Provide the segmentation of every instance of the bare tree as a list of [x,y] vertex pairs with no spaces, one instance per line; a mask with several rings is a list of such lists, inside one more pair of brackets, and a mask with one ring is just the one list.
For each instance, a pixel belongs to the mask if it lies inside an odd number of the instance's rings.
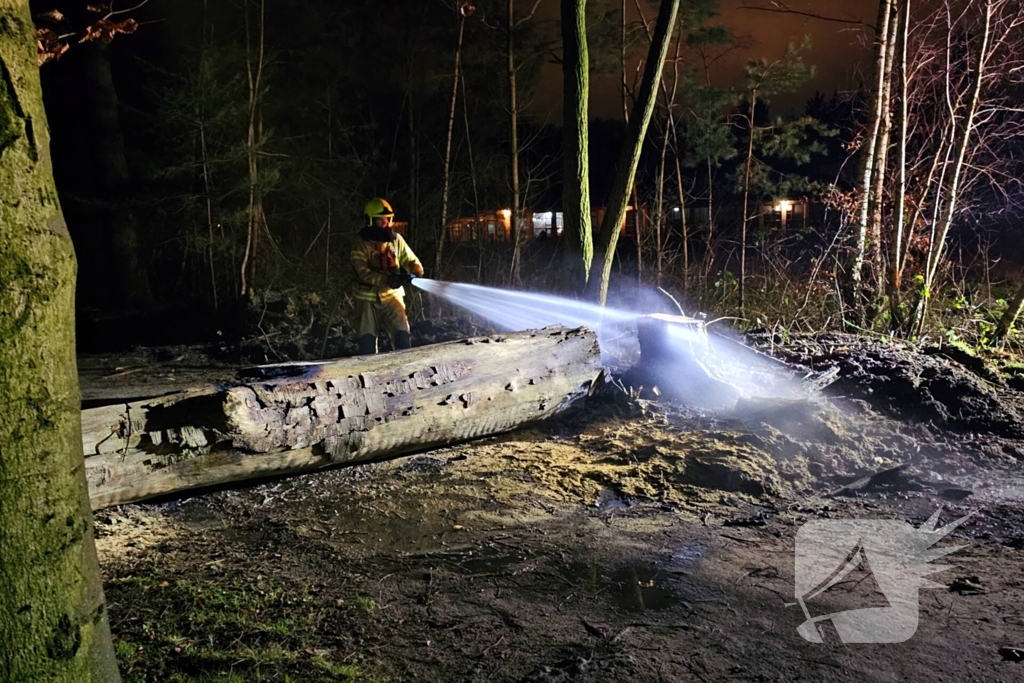
[[[965,103],[961,101],[963,113],[955,144],[956,149],[937,233],[931,242],[924,277],[924,290],[919,298],[914,326],[920,331],[936,275],[945,251],[946,240],[953,222],[959,198],[960,186],[968,148],[973,135],[988,62],[991,56],[993,20],[993,0],[983,0],[983,17],[980,23],[981,34],[978,44],[974,67],[975,74]],[[948,35],[953,32],[952,9],[946,0]],[[952,94],[947,90],[947,102],[952,102]],[[950,112],[951,118],[956,118],[955,110],[951,107]],[[947,73],[947,88],[951,82],[951,75]]]
[[[930,300],[935,296],[948,255],[950,240],[956,226],[969,230],[968,219],[1002,211],[1013,202],[1021,183],[1010,147],[1024,136],[1013,92],[1019,87],[1024,63],[1020,48],[1024,43],[1024,9],[1009,0],[944,0],[940,14],[922,6],[916,14],[906,0],[898,8],[895,25],[898,54],[894,92],[898,92],[899,143],[896,162],[887,165],[885,187],[894,186],[889,233],[882,235],[889,263],[887,282],[894,329],[906,334],[922,332]],[[899,301],[909,283],[915,304],[908,312]]]
[[443,262],[443,256],[448,227],[448,208],[451,177],[450,169],[451,163],[451,151],[458,92],[460,81],[462,50],[466,19],[474,13],[475,7],[467,2],[459,4],[457,38],[454,59],[452,94],[451,94],[444,156],[442,199],[440,222],[437,235],[433,271],[436,275],[440,274]]
[[[856,316],[859,324],[864,324],[864,302],[873,295],[877,295],[877,288],[871,287],[868,294],[863,289],[864,271],[866,263],[872,268],[876,278],[880,265],[877,260],[878,238],[870,242],[872,209],[881,199],[874,196],[876,178],[884,176],[885,168],[879,164],[879,150],[883,136],[887,147],[887,134],[883,135],[884,122],[888,116],[886,105],[887,76],[891,76],[891,69],[888,62],[890,34],[893,30],[893,21],[895,0],[879,0],[878,17],[875,34],[875,58],[873,64],[873,78],[869,98],[869,110],[871,114],[868,131],[862,143],[859,175],[860,205],[854,261],[851,273]],[[872,258],[868,259],[868,249],[872,249]]]
[[260,108],[262,100],[262,79],[265,62],[265,0],[259,0],[259,8],[257,21],[256,54],[252,54],[250,35],[249,0],[246,0],[244,13],[246,37],[246,70],[249,98],[247,139],[246,148],[249,178],[248,216],[246,240],[240,271],[241,296],[247,296],[252,283],[258,248],[259,232],[265,225],[265,216],[259,179],[259,148]]
[[909,23],[911,8],[911,0],[904,0],[900,9],[902,14],[899,25],[899,62],[898,67],[900,112],[898,118],[899,136],[897,166],[899,178],[895,208],[894,246],[891,262],[890,295],[895,303],[901,284],[901,273],[903,257],[903,245],[905,238],[907,186],[908,100],[909,85],[907,68]]
[[676,22],[680,0],[662,0],[658,18],[639,91],[627,128],[626,135],[619,158],[607,208],[597,240],[598,257],[594,260],[587,286],[589,296],[603,305],[606,300],[615,250],[628,205],[629,191],[633,184],[642,146],[653,111],[656,99],[656,89],[660,84],[662,72]]

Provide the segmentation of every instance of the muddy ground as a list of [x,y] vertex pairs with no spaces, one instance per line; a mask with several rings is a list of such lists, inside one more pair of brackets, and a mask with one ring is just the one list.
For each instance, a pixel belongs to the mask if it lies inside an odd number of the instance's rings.
[[[574,415],[502,436],[384,463],[341,469],[172,501],[98,511],[96,528],[118,656],[124,681],[791,681],[1024,681],[1024,532],[1023,365],[1010,356],[982,362],[955,348],[922,349],[840,335],[782,339],[753,338],[762,349],[816,374],[839,367],[835,381],[814,398],[743,401],[725,412],[697,412],[677,403],[639,400],[611,386]],[[806,617],[794,601],[794,545],[797,529],[810,519],[896,518],[918,525],[942,505],[942,521],[976,513],[939,545],[967,545],[944,561],[950,568],[932,577],[943,587],[921,592],[917,635],[899,644],[843,644],[832,631],[821,645],[807,642],[796,631]],[[813,614],[887,604],[870,572],[861,568],[809,604]]]

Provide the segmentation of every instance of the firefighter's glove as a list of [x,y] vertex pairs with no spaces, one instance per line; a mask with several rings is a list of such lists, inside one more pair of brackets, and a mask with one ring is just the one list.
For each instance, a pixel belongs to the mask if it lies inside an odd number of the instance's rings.
[[395,272],[388,275],[387,283],[390,288],[395,289],[402,287],[410,283],[415,276],[409,273],[403,272]]

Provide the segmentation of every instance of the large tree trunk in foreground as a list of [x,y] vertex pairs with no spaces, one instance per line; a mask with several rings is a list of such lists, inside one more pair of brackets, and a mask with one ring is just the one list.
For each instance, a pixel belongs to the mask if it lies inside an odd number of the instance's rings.
[[78,385],[75,359],[74,314],[75,257],[57,199],[49,154],[49,138],[40,89],[33,27],[27,0],[0,0],[0,151],[0,463],[0,681],[45,681],[49,683],[104,683],[118,679],[96,556],[82,458]]
[[318,469],[329,465],[375,460],[493,434],[559,413],[587,394],[599,372],[599,348],[593,331],[555,328],[429,346],[381,356],[358,357],[317,364],[293,364],[260,368],[256,372],[290,376],[255,380],[222,389],[213,386],[153,399],[83,411],[86,469],[94,509],[193,488]]

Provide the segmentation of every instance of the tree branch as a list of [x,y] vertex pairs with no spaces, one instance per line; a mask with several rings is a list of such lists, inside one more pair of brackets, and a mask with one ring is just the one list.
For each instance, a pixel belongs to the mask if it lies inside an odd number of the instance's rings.
[[848,19],[839,17],[834,17],[793,9],[782,3],[775,0],[770,0],[773,7],[757,6],[748,5],[745,1],[739,8],[740,9],[796,15],[823,21],[859,26],[876,30],[875,26],[864,21],[852,18]]

